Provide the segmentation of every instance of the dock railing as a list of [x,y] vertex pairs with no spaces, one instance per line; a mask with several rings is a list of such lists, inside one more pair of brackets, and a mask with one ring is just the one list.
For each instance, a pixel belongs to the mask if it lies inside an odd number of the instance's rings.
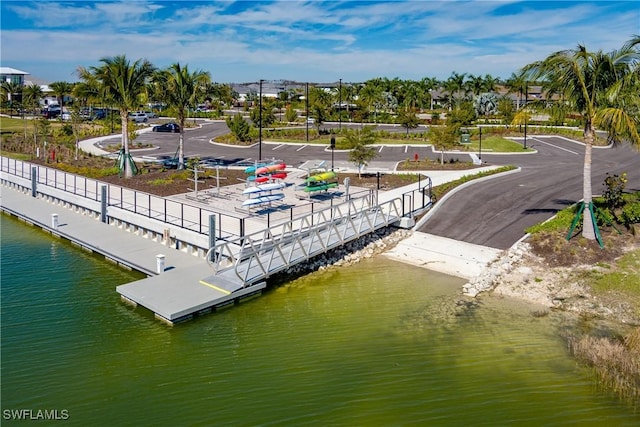
[[[143,226],[144,218],[206,236],[214,235],[216,241],[236,242],[247,236],[273,229],[275,235],[286,235],[285,230],[302,229],[333,221],[349,214],[350,209],[358,211],[378,204],[378,190],[371,189],[349,195],[345,203],[341,198],[331,199],[329,204],[310,202],[289,207],[286,211],[268,212],[262,215],[246,213],[224,212],[196,203],[188,203],[135,190],[38,164],[0,156],[0,168],[3,183],[18,187],[25,192],[30,191],[33,197],[41,196],[52,197],[69,204],[92,210],[96,217],[107,223],[109,218],[121,220],[125,217],[118,210],[135,214],[126,216],[126,220],[139,222],[135,226]],[[379,204],[383,212],[400,210],[399,216],[410,216],[431,206],[431,180],[427,176],[414,188],[389,195],[392,199],[399,198],[402,203]],[[201,243],[187,242],[200,245],[205,253],[209,248]],[[210,230],[211,223],[215,224],[215,230]]]
[[249,286],[291,266],[340,246],[378,229],[392,225],[400,219],[402,210],[402,200],[397,198],[376,205],[370,196],[352,199],[345,202],[273,227],[235,239],[217,242],[208,257],[211,266],[218,275],[231,271],[248,287]]

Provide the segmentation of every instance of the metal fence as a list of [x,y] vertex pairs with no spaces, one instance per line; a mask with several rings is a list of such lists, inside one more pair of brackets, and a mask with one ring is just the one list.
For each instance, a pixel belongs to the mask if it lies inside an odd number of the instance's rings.
[[[210,235],[210,216],[214,216],[216,229],[214,234],[217,239],[230,240],[268,228],[291,222],[298,218],[310,216],[312,220],[321,212],[327,209],[327,205],[308,202],[291,206],[284,212],[270,212],[263,215],[251,215],[220,211],[142,192],[53,168],[1,156],[0,170],[5,173],[24,180],[20,185],[27,189],[32,188],[35,196],[36,186],[46,186],[88,200],[101,203],[148,218],[201,234]],[[402,193],[402,216],[412,216],[413,213],[426,208],[431,205],[431,180],[427,177],[413,189]],[[378,197],[378,190],[367,190],[349,195],[346,201],[362,198],[366,198],[377,203]],[[329,210],[333,210],[334,202],[331,198]]]

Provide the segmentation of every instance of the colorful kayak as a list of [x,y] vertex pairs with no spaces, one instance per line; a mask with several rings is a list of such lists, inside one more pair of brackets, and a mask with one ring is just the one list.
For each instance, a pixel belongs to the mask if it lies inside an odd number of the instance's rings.
[[326,172],[310,176],[306,180],[307,183],[312,183],[324,181],[335,178],[337,174],[333,171],[328,171]]
[[287,177],[287,173],[285,172],[278,172],[280,173],[275,173],[268,175],[271,179],[284,179]]
[[310,185],[306,186],[303,190],[306,192],[326,191],[327,190],[331,188],[335,188],[338,187],[338,183],[322,183],[324,184]]
[[278,164],[266,165],[255,169],[255,173],[256,175],[260,175],[269,173],[273,173],[280,170],[284,170],[286,168],[286,164],[282,163]]
[[282,189],[286,187],[286,183],[266,183],[268,184],[263,184],[247,188],[243,190],[243,194],[245,195],[271,191],[278,190]]
[[284,199],[285,195],[282,193],[277,193],[275,194],[270,194],[248,199],[243,202],[241,205],[245,207],[250,206],[257,206],[270,203],[279,200]]
[[258,164],[245,168],[245,173],[248,174],[255,174],[256,169],[266,166],[266,164],[264,163],[258,163]]

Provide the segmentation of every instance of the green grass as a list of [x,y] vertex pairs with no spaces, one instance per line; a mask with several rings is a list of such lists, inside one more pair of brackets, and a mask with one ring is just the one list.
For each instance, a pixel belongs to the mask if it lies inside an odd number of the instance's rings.
[[[482,142],[482,150],[485,151],[507,153],[534,152],[531,148],[524,149],[523,144],[498,136],[489,136],[487,137],[483,137]],[[478,152],[479,150],[479,139],[473,138],[468,145],[467,143],[468,150]]]
[[12,118],[0,116],[0,133],[24,132],[25,120],[17,118]]
[[30,154],[20,153],[10,152],[2,150],[0,150],[0,154],[1,156],[13,159],[24,161],[28,161],[32,160],[32,155]]
[[636,250],[626,254],[616,261],[616,270],[611,272],[595,274],[595,280],[592,284],[592,290],[600,292],[605,292],[613,290],[622,292],[640,298],[640,250]]
[[[482,144],[482,150],[489,152],[511,153],[528,152],[534,151],[528,147],[525,151],[522,144],[511,140],[497,136],[491,136],[483,139]],[[415,145],[431,145],[431,142],[418,138],[380,138],[375,143],[379,145],[404,145],[408,144]],[[322,136],[308,141],[279,135],[272,138],[278,142],[293,143],[306,143],[316,145],[330,145],[330,136]],[[471,144],[459,145],[452,148],[458,150],[473,152],[479,152],[479,140],[471,140]],[[344,143],[345,138],[338,136],[336,138],[336,149],[350,149]]]
[[558,212],[555,216],[546,222],[540,223],[526,229],[525,232],[532,234],[543,232],[553,232],[565,230],[568,231],[576,214],[576,206],[573,206]]
[[464,176],[456,180],[452,181],[436,186],[432,187],[432,193],[436,198],[436,200],[440,200],[446,193],[459,186],[467,182],[483,177],[501,173],[516,169],[516,166],[510,165],[491,170],[468,175],[464,175]]

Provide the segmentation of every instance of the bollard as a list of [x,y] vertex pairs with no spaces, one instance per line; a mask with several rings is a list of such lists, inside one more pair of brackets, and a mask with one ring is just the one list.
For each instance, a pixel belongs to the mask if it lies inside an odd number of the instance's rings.
[[59,224],[58,214],[51,214],[51,226],[53,229],[57,229]]
[[161,254],[157,254],[159,255],[156,255],[157,266],[156,269],[158,274],[164,272],[165,268],[165,255]]

